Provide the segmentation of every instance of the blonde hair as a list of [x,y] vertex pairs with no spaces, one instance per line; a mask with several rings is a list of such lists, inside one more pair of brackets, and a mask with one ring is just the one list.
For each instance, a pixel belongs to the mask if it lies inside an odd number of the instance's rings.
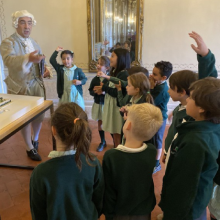
[[131,128],[132,132],[136,139],[141,141],[145,141],[149,140],[154,136],[161,126],[163,122],[163,119],[161,111],[159,108],[151,104],[147,103],[142,103],[144,104],[135,104],[131,106],[128,107],[128,117],[132,124]]

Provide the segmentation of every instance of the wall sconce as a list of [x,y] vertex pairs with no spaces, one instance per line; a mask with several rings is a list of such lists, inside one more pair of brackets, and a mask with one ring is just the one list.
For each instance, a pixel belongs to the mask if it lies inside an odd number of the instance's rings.
[[120,23],[124,20],[118,16],[117,16],[115,17],[114,18],[114,22],[116,23]]

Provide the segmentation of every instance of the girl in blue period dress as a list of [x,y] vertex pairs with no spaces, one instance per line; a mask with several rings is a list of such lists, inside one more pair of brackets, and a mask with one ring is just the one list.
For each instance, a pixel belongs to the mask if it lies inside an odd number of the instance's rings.
[[[52,66],[53,66],[57,73],[57,93],[61,103],[72,102],[74,102],[80,106],[84,110],[85,110],[85,106],[83,97],[83,93],[82,86],[86,83],[87,79],[85,75],[80,68],[73,64],[73,57],[74,53],[71,51],[67,50],[63,50],[62,46],[57,48],[52,55],[50,59],[50,62]],[[63,65],[58,64],[56,60],[57,54],[58,56],[59,51],[63,51],[61,53],[61,58]]]
[[[119,111],[119,104],[117,98],[118,93],[114,83],[110,82],[108,82],[103,85],[94,87],[94,92],[98,94],[102,94],[103,90],[105,92],[105,96],[103,112],[103,126],[102,126],[104,131],[107,131],[113,134],[114,143],[114,147],[117,147],[121,142],[121,130],[123,123],[123,119]],[[126,69],[131,67],[130,66],[130,55],[127,49],[118,48],[113,51],[111,55],[110,61],[110,65],[112,68],[110,72],[110,76],[116,77],[120,79],[121,80],[127,81],[128,73]],[[122,87],[122,92],[125,97],[126,94],[126,89]]]

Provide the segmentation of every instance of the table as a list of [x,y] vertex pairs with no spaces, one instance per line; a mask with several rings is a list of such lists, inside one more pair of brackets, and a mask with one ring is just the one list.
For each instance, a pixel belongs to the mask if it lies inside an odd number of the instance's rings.
[[[53,102],[52,100],[45,100],[44,102],[31,110],[19,118],[3,128],[3,129],[0,130],[0,144],[7,140],[9,138],[20,130],[35,119],[46,111],[50,109],[50,113],[51,115],[54,111]],[[0,167],[16,168],[27,169],[34,169],[34,167],[32,166],[11,165],[9,165],[11,164],[0,164]],[[52,135],[53,150],[56,150],[56,142],[53,136]]]

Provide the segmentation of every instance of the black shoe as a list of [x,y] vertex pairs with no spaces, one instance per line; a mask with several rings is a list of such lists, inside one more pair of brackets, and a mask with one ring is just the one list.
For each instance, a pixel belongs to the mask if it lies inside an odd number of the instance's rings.
[[104,143],[100,143],[96,151],[99,152],[103,151],[104,147],[108,146],[107,145],[105,141]]
[[28,156],[29,158],[30,156],[30,159],[37,161],[41,161],[42,160],[36,149],[31,149],[30,151],[26,151]]
[[38,148],[39,142],[37,141],[33,141],[32,139],[32,144],[35,149],[38,150]]

